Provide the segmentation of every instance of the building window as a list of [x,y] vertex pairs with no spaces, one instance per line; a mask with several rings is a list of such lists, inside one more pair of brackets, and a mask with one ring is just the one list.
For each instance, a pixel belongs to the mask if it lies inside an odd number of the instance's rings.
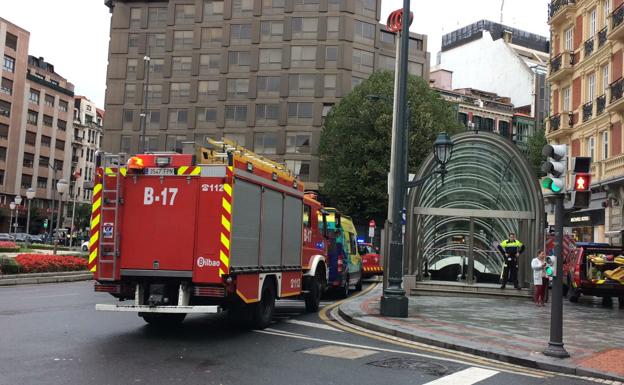
[[159,28],[166,27],[167,23],[167,7],[155,7],[148,9],[148,24],[149,28]]
[[57,124],[58,130],[62,131],[66,131],[67,122],[63,120],[59,119],[57,119]]
[[154,135],[150,136],[145,136],[144,139],[144,146],[145,152],[153,152],[158,151],[159,141],[159,137]]
[[148,101],[150,103],[160,104],[162,100],[162,85],[150,84],[147,91]]
[[149,72],[154,75],[162,75],[162,74],[164,70],[164,59],[158,59],[152,58],[149,62]]
[[49,107],[54,107],[55,102],[55,98],[53,95],[49,95],[47,93],[44,97],[44,104]]
[[41,138],[41,145],[44,147],[50,147],[51,145],[51,138],[50,136],[42,135]]
[[0,185],[4,185],[4,180],[5,172],[4,170],[0,170]]
[[163,53],[165,52],[165,33],[153,33],[148,35],[148,47],[150,55],[154,54]]
[[374,65],[374,57],[373,53],[366,51],[355,49],[353,49],[352,59],[353,61],[353,70],[355,70],[366,73],[372,73]]
[[292,46],[291,49],[291,67],[303,67],[314,68],[316,61],[316,46]]
[[17,46],[18,40],[17,36],[7,32],[5,36],[5,46],[10,48],[14,50],[17,50]]
[[316,39],[318,30],[318,19],[309,17],[292,17],[292,39]]
[[175,7],[175,25],[183,25],[194,24],[195,20],[195,6],[191,4],[176,4]]
[[423,66],[421,63],[413,62],[409,62],[408,65],[408,73],[417,76],[422,77],[423,73]]
[[279,104],[256,104],[256,121],[277,121],[279,117]]
[[315,74],[290,74],[289,77],[289,96],[314,96],[315,92]]
[[151,110],[147,112],[146,117],[146,127],[153,128],[158,129],[156,128],[160,128],[160,110]]
[[38,177],[37,180],[37,188],[44,189],[48,188],[47,187],[48,179],[44,177]]
[[224,138],[240,146],[245,146],[245,142],[246,142],[245,138],[245,134],[225,133],[224,134]]
[[193,31],[174,31],[174,49],[185,49],[189,50],[192,49],[193,43]]
[[355,20],[354,27],[354,41],[369,44],[373,43],[375,38],[375,27],[373,24],[367,23],[357,20]]
[[216,47],[220,47],[222,44],[223,36],[223,32],[222,28],[203,28],[202,33],[201,42],[202,48]]
[[229,98],[240,99],[247,98],[249,90],[249,79],[227,79],[227,97]]
[[250,60],[250,56],[248,51],[230,51],[228,54],[229,63],[229,67],[230,71],[245,72],[249,71]]
[[12,104],[3,100],[0,100],[0,116],[10,117],[11,105]]
[[261,24],[261,42],[274,42],[283,40],[283,22],[279,21],[262,21]]
[[247,118],[247,106],[243,105],[229,105],[225,107],[225,119],[228,121],[245,122]]
[[25,144],[33,146],[37,145],[36,144],[36,140],[37,134],[34,132],[26,131],[25,140]]
[[588,154],[592,161],[594,161],[595,157],[595,137],[589,137],[587,142]]
[[124,109],[123,112],[123,117],[122,128],[125,129],[132,129],[133,126],[134,112],[135,111],[131,110]]
[[285,5],[285,0],[263,0],[262,8],[263,14],[283,14]]
[[278,97],[280,92],[280,76],[258,76],[257,81],[257,91],[258,97]]
[[49,157],[43,156],[42,157],[40,154],[38,163],[40,167],[45,167],[45,168],[49,167],[50,163],[48,162],[50,161]]
[[136,93],[136,85],[134,84],[126,84],[125,87],[124,98],[124,102],[126,103],[130,103],[134,102],[135,97]]
[[340,18],[337,16],[333,16],[331,17],[327,17],[327,38],[330,39],[338,39],[339,37],[339,27],[340,23],[339,22]]
[[609,138],[608,131],[604,131],[602,134],[602,160],[606,160],[608,158]]
[[573,27],[571,27],[565,31],[565,42],[564,46],[565,50],[570,51],[574,50],[573,49]]
[[120,151],[121,153],[130,154],[132,151],[132,144],[131,146],[132,140],[132,136],[124,135],[120,137]]
[[40,98],[40,92],[31,88],[30,90],[29,97],[29,101],[35,104],[39,104]]
[[343,1],[344,0],[328,0],[328,6],[329,10],[340,10],[341,5]]
[[141,16],[142,12],[141,8],[136,8],[134,7],[130,9],[130,28],[140,28],[141,26]]
[[190,94],[190,87],[189,83],[170,83],[170,101],[175,102],[187,102],[189,98]]
[[324,96],[329,96],[334,97],[336,96],[336,92],[337,76],[333,74],[327,74],[325,75],[324,76]]
[[126,78],[129,80],[136,80],[138,60],[136,59],[132,59],[128,58],[127,61],[126,74],[127,72]]
[[34,154],[30,153],[24,152],[23,157],[23,167],[28,168],[33,168],[34,164]]
[[289,122],[295,122],[298,120],[311,119],[313,112],[313,103],[297,102],[299,103],[288,103],[288,116]]
[[294,0],[294,6],[295,10],[299,10],[314,11],[318,10],[319,6],[320,0]]
[[59,110],[63,112],[67,112],[68,110],[68,102],[63,100],[59,100]]
[[310,154],[310,146],[311,134],[307,133],[292,133],[288,132],[286,139],[286,153],[293,154]]
[[352,90],[362,83],[364,80],[364,79],[353,76],[352,77],[351,82]]
[[43,125],[45,126],[52,127],[53,125],[53,117],[48,115],[43,114]]
[[[396,68],[396,62],[395,58],[387,56],[382,55],[378,55],[378,68],[380,69],[389,71],[394,72]],[[408,65],[409,67],[409,62]]]
[[199,72],[204,75],[211,74],[218,74],[220,69],[221,61],[221,54],[207,54],[200,56],[200,65]]
[[0,139],[8,139],[9,126],[5,124],[0,123]]
[[32,175],[22,174],[21,179],[21,188],[26,189],[31,188],[32,186]]
[[200,128],[208,127],[211,123],[216,122],[216,114],[217,116],[216,108],[212,107],[203,107],[197,109],[197,126]]
[[410,38],[409,41],[409,51],[411,52],[422,51],[423,49],[423,41],[419,39],[414,39]]
[[593,74],[588,75],[587,79],[588,89],[588,97],[587,101],[590,102],[595,98],[595,77],[596,79],[595,73],[591,73]]
[[259,60],[260,64],[259,65],[260,69],[281,69],[282,57],[282,50],[279,48],[273,48],[269,49],[259,49]]
[[286,167],[297,177],[301,180],[305,181],[309,180],[310,165],[310,161],[300,160],[285,160]]
[[188,128],[187,121],[188,114],[186,109],[169,109],[169,113],[168,126],[169,129],[184,129]]
[[182,153],[183,149],[183,144],[182,142],[186,140],[186,136],[184,135],[167,135],[166,140],[166,151],[174,151],[180,153]]
[[604,0],[603,3],[603,27],[607,27],[608,25],[608,21],[610,16],[611,10],[611,0]]
[[334,105],[333,103],[324,103],[323,106],[322,111],[322,115],[323,123],[325,119],[329,114]]
[[219,88],[219,80],[210,80],[208,81],[199,81],[198,86],[198,96],[200,101],[213,101],[217,100]]
[[12,95],[13,87],[13,81],[9,79],[2,77],[0,87],[0,92],[4,93],[8,95]]
[[188,57],[184,56],[186,57],[173,57],[172,62],[172,69],[173,73],[182,75],[189,74],[190,74],[192,62],[192,57]]
[[140,34],[134,33],[130,33],[128,36],[128,51],[131,53],[136,53],[138,50],[139,44]]
[[4,55],[4,59],[3,70],[8,72],[13,73],[15,70],[15,60],[14,58],[7,55]]
[[253,0],[233,0],[232,5],[232,13],[234,17],[245,17],[252,16],[253,10]]
[[326,49],[325,56],[325,67],[328,68],[334,68],[337,66],[337,62],[338,48],[335,46],[326,46],[325,51]]
[[380,41],[384,43],[393,44],[395,43],[395,39],[396,35],[393,33],[388,32],[384,31],[381,31],[380,34]]
[[567,87],[563,89],[562,98],[562,111],[567,112],[571,111],[571,91],[570,87]]
[[374,18],[376,17],[376,0],[355,0],[355,9],[356,13],[369,17]]
[[602,67],[602,87],[603,95],[606,94],[607,90],[609,87],[609,66],[608,64]]
[[4,162],[5,161],[6,161],[7,148],[5,147],[0,147],[0,161]]
[[232,24],[230,32],[231,39],[231,43],[251,43],[251,24]]
[[224,2],[221,0],[204,0],[204,7],[203,12],[204,20],[211,20],[220,19],[223,14],[224,8]]
[[595,8],[590,11],[589,18],[589,26],[588,37],[591,38],[596,34],[597,30],[597,9]]
[[[65,141],[57,139],[56,138],[55,144],[55,148],[60,150],[64,150],[65,148]],[[62,167],[58,168],[56,169],[62,169]]]
[[275,133],[254,133],[254,152],[261,154],[277,154],[276,144],[277,142]]

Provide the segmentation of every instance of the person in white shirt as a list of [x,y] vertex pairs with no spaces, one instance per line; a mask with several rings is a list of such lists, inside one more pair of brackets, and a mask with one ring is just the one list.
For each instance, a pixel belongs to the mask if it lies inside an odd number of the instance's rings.
[[534,301],[537,306],[544,306],[544,302],[545,290],[547,287],[543,282],[549,282],[542,279],[546,277],[545,267],[546,268],[545,258],[545,254],[543,250],[539,250],[537,256],[532,260],[531,265],[533,271],[534,295]]

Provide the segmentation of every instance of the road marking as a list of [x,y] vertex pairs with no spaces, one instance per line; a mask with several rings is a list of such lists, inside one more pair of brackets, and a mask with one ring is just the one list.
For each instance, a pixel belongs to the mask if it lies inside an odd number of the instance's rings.
[[289,319],[284,322],[303,326],[310,327],[332,331],[343,333],[343,331],[341,330],[328,325],[315,323],[311,322],[293,319]]
[[305,335],[298,333],[289,332],[287,331],[270,328],[265,328],[264,330],[270,331],[278,333],[283,333],[296,336],[305,336]]
[[82,295],[79,293],[70,293],[66,294],[60,294],[54,295],[40,296],[22,297],[19,299],[36,299],[53,298],[60,297],[75,296]]
[[372,355],[378,353],[377,351],[373,350],[354,348],[347,347],[335,345],[326,345],[316,348],[307,349],[302,351],[302,353],[318,355],[329,357],[345,359],[354,360]]
[[475,367],[469,368],[441,378],[424,384],[425,385],[472,385],[478,382],[482,381],[495,375],[499,373],[498,371],[491,370]]

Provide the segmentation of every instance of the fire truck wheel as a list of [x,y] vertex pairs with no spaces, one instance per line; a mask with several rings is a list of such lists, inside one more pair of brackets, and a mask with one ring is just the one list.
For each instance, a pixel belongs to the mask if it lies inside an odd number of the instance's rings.
[[304,295],[306,312],[313,313],[319,311],[320,303],[322,287],[321,278],[318,271],[315,276],[311,281],[309,288],[309,292]]
[[252,326],[256,329],[263,329],[269,326],[272,320],[275,304],[275,290],[272,280],[265,280],[262,290],[261,301],[253,305],[252,314]]
[[348,297],[349,294],[350,278],[347,272],[345,279],[344,286],[338,289],[340,290],[339,293],[340,298],[344,299]]
[[186,313],[170,313],[172,314],[164,313],[141,313],[140,315],[146,323],[159,327],[168,327],[178,325],[183,322],[186,316]]

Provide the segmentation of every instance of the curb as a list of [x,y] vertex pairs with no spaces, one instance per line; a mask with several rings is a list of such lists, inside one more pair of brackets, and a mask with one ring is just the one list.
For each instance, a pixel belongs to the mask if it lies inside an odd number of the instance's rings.
[[360,327],[408,340],[447,349],[454,350],[486,358],[526,367],[554,372],[585,377],[593,377],[613,381],[624,382],[624,377],[615,374],[599,372],[589,369],[585,369],[570,365],[559,365],[520,357],[506,354],[473,348],[466,346],[450,343],[399,331],[391,328],[367,322],[352,316],[344,311],[339,306],[338,311],[339,315],[348,322]]
[[0,276],[0,286],[9,286],[29,284],[59,283],[66,282],[84,281],[93,279],[93,274],[87,271],[81,271],[77,272],[66,272],[44,273],[20,274]]

